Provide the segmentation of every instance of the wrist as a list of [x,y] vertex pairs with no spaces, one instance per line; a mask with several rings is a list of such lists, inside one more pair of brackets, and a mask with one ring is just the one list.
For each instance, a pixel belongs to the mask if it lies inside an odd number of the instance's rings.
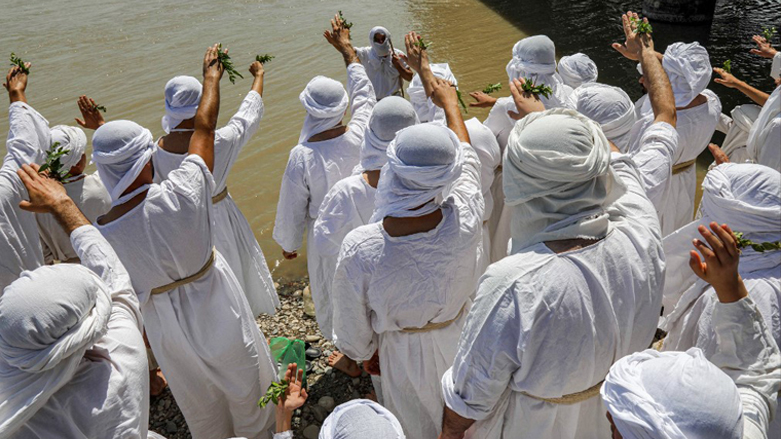
[[276,427],[277,433],[284,432],[292,429],[292,421],[293,411],[288,410],[279,404],[276,408]]
[[19,102],[27,102],[24,90],[19,90],[13,89],[8,91],[10,103]]

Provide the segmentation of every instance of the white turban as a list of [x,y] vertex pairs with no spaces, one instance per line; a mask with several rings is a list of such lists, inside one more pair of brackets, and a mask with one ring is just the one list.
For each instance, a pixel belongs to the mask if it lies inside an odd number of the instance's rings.
[[52,146],[57,143],[66,150],[70,151],[61,157],[60,161],[66,171],[75,166],[80,162],[85,153],[87,145],[87,138],[85,132],[79,128],[63,125],[57,125],[51,129],[51,138]]
[[93,148],[92,159],[96,164],[100,178],[112,198],[112,205],[123,204],[141,191],[137,190],[129,194],[122,195],[140,174],[144,167],[150,160],[155,149],[154,139],[150,131],[131,121],[120,120],[108,122],[97,129],[93,137]]
[[624,439],[680,439],[703,438],[738,439],[743,438],[743,412],[739,392],[731,378],[707,359],[699,348],[692,348],[685,352],[659,352],[651,349],[624,357],[612,366],[601,389],[601,395],[617,429]]
[[106,333],[111,309],[110,293],[101,279],[88,269],[79,265],[69,264],[60,264],[23,272],[18,279],[5,288],[0,299],[0,437],[10,437],[22,426],[43,406],[54,393],[68,383],[75,373],[86,351]]
[[747,152],[749,157],[757,163],[776,169],[781,169],[781,86],[778,86],[773,92],[763,106],[761,112],[751,128],[747,144]]
[[406,439],[398,419],[389,411],[374,401],[363,399],[358,399],[347,402],[336,407],[334,411],[325,419],[319,434],[319,439],[363,439],[367,438],[382,439]]
[[[391,50],[391,35],[389,31],[385,28],[381,26],[376,26],[371,29],[369,33],[369,37],[372,50],[373,54],[378,57],[384,57],[389,55]],[[380,34],[385,35],[385,40],[382,44],[375,42],[375,35]]]
[[585,54],[581,53],[577,53],[572,55],[563,57],[559,60],[558,67],[558,72],[565,84],[574,89],[586,83],[593,83],[597,81],[598,71],[596,64]]
[[601,128],[607,139],[611,141],[623,152],[628,151],[631,130],[636,120],[635,107],[630,97],[620,88],[598,83],[587,83],[574,90],[568,101],[568,107],[573,109],[600,124]]
[[162,119],[162,128],[166,133],[170,133],[172,129],[179,125],[183,121],[195,117],[202,95],[202,85],[196,78],[189,76],[177,76],[168,81],[165,87],[165,115]]
[[[425,90],[419,75],[417,73],[413,78],[407,90],[411,102],[421,122],[438,122],[445,123],[445,115],[444,110],[436,106],[430,98],[426,96]],[[450,68],[448,63],[430,64],[433,75],[437,78],[447,80],[457,87],[458,83]]]
[[343,85],[339,82],[323,76],[317,76],[311,80],[300,94],[299,98],[307,113],[299,138],[299,143],[303,143],[313,136],[322,132],[333,128],[341,123],[349,104],[349,97]]
[[376,103],[367,127],[361,149],[361,160],[359,168],[366,171],[379,170],[387,163],[387,146],[395,137],[397,132],[412,125],[419,123],[418,118],[411,104],[403,98],[395,96],[390,96]]
[[463,151],[461,143],[453,131],[439,124],[425,123],[403,129],[387,147],[388,163],[382,168],[375,198],[375,208],[371,222],[380,221],[387,216],[402,217],[417,217],[431,213],[440,208],[442,195],[446,188],[457,179],[461,172],[463,161]]
[[597,123],[570,109],[554,109],[528,115],[517,123],[510,134],[503,162],[503,187],[506,205],[513,207],[511,229],[513,253],[530,245],[544,241],[577,238],[599,239],[605,236],[610,218],[605,209],[624,193],[625,188],[615,177],[610,167],[610,147],[607,139]]
[[521,78],[532,79],[535,84],[544,84],[552,88],[553,95],[548,98],[541,96],[542,103],[549,109],[564,106],[568,95],[571,89],[565,85],[556,70],[555,46],[552,40],[544,35],[535,35],[523,39],[517,42],[513,48],[512,58],[506,66],[509,81]]
[[[707,50],[697,42],[689,43],[678,42],[668,46],[664,54],[662,64],[669,78],[674,95],[676,107],[680,108],[688,106],[692,101],[706,89],[712,74],[712,69]],[[643,74],[640,64],[636,66],[639,72]]]

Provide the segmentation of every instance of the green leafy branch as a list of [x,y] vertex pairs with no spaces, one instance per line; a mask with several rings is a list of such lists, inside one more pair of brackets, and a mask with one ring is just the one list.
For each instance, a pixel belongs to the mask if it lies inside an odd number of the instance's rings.
[[749,239],[743,238],[743,232],[733,232],[737,240],[739,249],[750,247],[755,251],[761,253],[767,251],[774,251],[781,250],[781,241],[769,242],[755,243]]
[[[343,27],[349,31],[353,26],[353,22],[347,22],[344,16],[343,15],[341,10],[339,10],[338,14]],[[352,39],[352,35],[350,33],[349,38]]]
[[553,92],[552,88],[543,84],[535,85],[533,81],[529,77],[521,83],[523,91],[531,93],[535,95],[542,94],[546,98],[550,98]]
[[94,111],[100,111],[104,113],[107,111],[106,107],[102,105],[97,104],[93,104],[92,109]]
[[263,54],[265,55],[256,55],[256,61],[262,63],[260,64],[264,64],[271,61],[271,60],[275,58],[276,57],[268,54]]
[[777,32],[777,30],[774,26],[770,28],[763,28],[763,29],[762,33],[767,42],[770,43],[774,36]]
[[465,113],[468,113],[467,107],[465,103],[462,98],[462,94],[460,90],[456,89],[457,97],[460,106],[461,106]]
[[288,389],[289,383],[287,380],[283,380],[280,382],[272,382],[267,391],[265,395],[259,400],[258,405],[261,408],[265,408],[268,403],[272,402],[277,405]]
[[15,53],[11,52],[10,58],[11,66],[18,66],[21,70],[23,73],[28,75],[30,74],[30,70],[26,67],[25,63],[21,58],[16,56]]
[[243,75],[236,71],[230,56],[222,50],[222,45],[220,44],[218,48],[218,60],[222,65],[225,71],[228,75],[229,79],[232,84],[235,84],[236,76],[243,79]]
[[59,142],[55,142],[47,153],[46,161],[39,169],[39,174],[49,170],[49,177],[61,182],[69,177],[70,177],[69,170],[62,169],[63,165],[60,159],[71,151],[62,147]]
[[423,50],[427,50],[430,46],[431,48],[431,43],[426,41],[421,37],[418,37],[418,41],[412,44],[419,47]]
[[731,73],[732,65],[732,63],[730,59],[729,59],[723,62],[723,71],[724,69],[727,73]]
[[639,34],[651,34],[653,31],[651,24],[646,22],[642,19],[632,17],[631,21],[636,27],[636,32]]
[[493,84],[489,84],[481,91],[486,94],[490,94],[494,92],[502,89],[502,84],[500,83],[497,83]]

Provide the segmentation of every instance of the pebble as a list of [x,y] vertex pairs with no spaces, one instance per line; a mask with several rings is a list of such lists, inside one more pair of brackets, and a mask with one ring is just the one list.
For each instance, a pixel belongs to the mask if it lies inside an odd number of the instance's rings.
[[322,396],[318,401],[318,405],[323,408],[327,410],[330,413],[335,407],[336,406],[334,398],[333,398],[329,396]]
[[305,341],[308,342],[312,343],[320,341],[322,338],[321,336],[317,335],[308,335],[305,337]]
[[325,408],[324,408],[319,405],[316,405],[312,407],[312,413],[315,419],[320,423],[322,423],[328,415],[328,413]]
[[309,425],[303,430],[303,434],[304,438],[309,439],[318,439],[319,435],[320,429],[318,426],[314,425]]
[[177,424],[170,420],[166,422],[165,427],[166,432],[170,434],[172,433],[176,433],[178,430]]

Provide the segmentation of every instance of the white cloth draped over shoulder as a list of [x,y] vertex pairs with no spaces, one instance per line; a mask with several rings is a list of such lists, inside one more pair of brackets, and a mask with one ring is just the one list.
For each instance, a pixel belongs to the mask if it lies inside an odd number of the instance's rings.
[[355,399],[337,406],[334,410],[326,419],[321,427],[318,439],[363,439],[373,437],[380,439],[405,439],[406,437],[399,422],[393,414],[381,405],[373,401],[364,399]]
[[79,128],[63,125],[57,125],[51,129],[51,137],[52,147],[58,143],[67,153],[59,158],[65,172],[80,162],[86,151],[87,143],[87,138],[85,132]]
[[64,437],[81,439],[147,437],[149,393],[146,355],[142,335],[142,320],[128,274],[107,242],[92,226],[82,226],[72,233],[73,245],[83,265],[63,264],[26,271],[0,294],[0,396],[0,436],[17,439]]
[[[420,75],[415,74],[407,89],[407,93],[412,104],[421,122],[437,122],[443,125],[446,123],[444,110],[435,105],[429,96],[427,96]],[[435,77],[449,81],[458,88],[458,82],[456,78],[453,74],[448,63],[435,63],[430,65],[431,71]]]
[[[214,208],[211,202],[215,184],[211,173],[199,155],[188,155],[163,183],[150,185],[143,201],[117,220],[96,226],[112,245],[129,273],[140,302],[149,343],[177,401],[194,438],[242,436],[252,439],[271,437],[269,429],[273,424],[273,409],[258,410],[256,403],[276,376],[276,368],[271,360],[268,345],[260,332],[238,281],[223,257],[214,247]],[[120,131],[110,129],[115,122],[107,122],[93,136],[93,152],[127,151],[130,144],[143,151],[147,144],[136,141],[136,136],[144,136],[145,129],[126,121]],[[199,279],[159,294],[152,294],[152,290],[199,273],[210,260],[212,264]],[[133,164],[123,161],[124,169],[133,169]],[[144,161],[144,155],[128,153]]]
[[630,133],[636,121],[635,108],[631,98],[620,88],[598,83],[587,83],[574,90],[569,98],[567,107],[573,109],[600,124],[601,128],[607,139],[615,144],[621,152],[626,153],[629,148]]
[[[273,315],[280,302],[266,260],[249,223],[229,193],[222,200],[214,204],[214,216],[215,226],[213,230],[216,249],[221,253],[236,276],[246,297],[253,315],[264,313]],[[241,151],[257,131],[264,112],[264,105],[261,97],[256,91],[250,91],[243,100],[237,112],[232,116],[227,125],[218,129],[215,133],[215,153],[213,177],[215,182],[213,197],[228,190],[227,185],[228,176]],[[158,142],[153,159],[155,170],[155,181],[161,183],[169,174],[180,166],[186,155],[169,152],[160,147]]]
[[596,82],[598,77],[598,68],[592,59],[585,54],[581,53],[577,53],[569,56],[564,56],[559,60],[557,70],[564,83],[570,87],[575,89],[584,84]]
[[775,89],[766,102],[750,131],[747,146],[747,151],[749,158],[755,162],[772,168],[777,170],[781,168],[781,125],[781,85]]
[[[404,55],[404,52],[393,47],[391,34],[387,29],[381,26],[376,26],[371,29],[369,33],[369,38],[370,46],[356,48],[356,52],[373,86],[377,101],[396,94],[402,89],[402,81],[399,72],[393,64],[391,54],[391,49],[399,56]],[[381,44],[375,41],[375,35],[380,34],[385,35],[385,41]]]
[[731,117],[722,114],[718,125],[717,130],[725,134],[726,136],[721,146],[722,151],[729,157],[731,163],[742,163],[751,160],[747,148],[748,138],[754,122],[758,117],[762,107],[754,104],[743,104],[735,107],[731,112]]
[[0,231],[0,276],[0,289],[4,288],[16,280],[23,271],[36,269],[44,263],[37,227],[34,214],[20,209],[18,204],[28,197],[26,189],[17,174],[22,165],[34,163],[41,164],[47,159],[44,152],[51,144],[51,135],[47,120],[28,104],[21,102],[13,102],[9,108],[9,131],[6,143],[6,152],[0,171]]

